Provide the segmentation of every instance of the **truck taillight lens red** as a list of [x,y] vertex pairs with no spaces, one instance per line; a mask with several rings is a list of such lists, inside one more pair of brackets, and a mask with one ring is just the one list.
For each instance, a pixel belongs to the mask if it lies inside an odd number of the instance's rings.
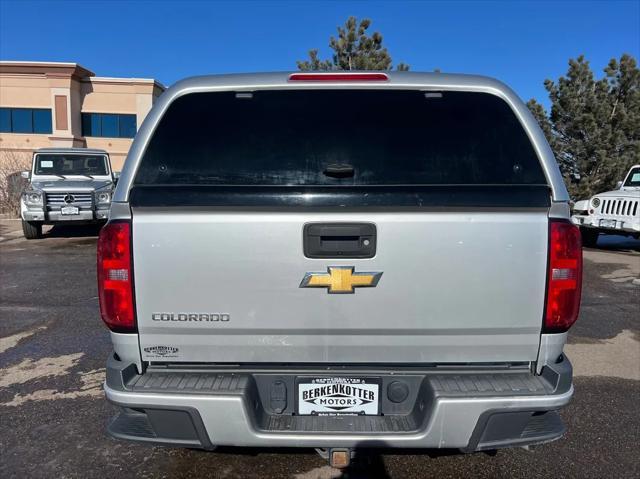
[[98,286],[100,307],[102,319],[113,332],[128,333],[136,331],[136,325],[133,298],[133,284],[131,252],[131,224],[126,221],[114,221],[106,224],[101,230],[98,242],[97,253]]
[[582,277],[582,249],[580,231],[576,226],[567,221],[552,220],[550,224],[548,281],[544,332],[549,333],[566,332],[578,318],[581,295]]

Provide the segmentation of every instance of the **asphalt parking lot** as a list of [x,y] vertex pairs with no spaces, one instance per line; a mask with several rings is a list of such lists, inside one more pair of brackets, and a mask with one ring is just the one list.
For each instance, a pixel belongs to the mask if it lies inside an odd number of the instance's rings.
[[[104,362],[110,350],[109,337],[99,318],[95,273],[96,228],[54,228],[40,240],[27,241],[22,238],[19,221],[0,220],[0,477],[133,477],[156,478],[209,477],[287,477],[304,479],[341,477],[342,472],[331,468],[313,450],[257,450],[221,449],[211,453],[140,445],[112,440],[104,433],[106,423],[115,410],[103,399]],[[483,453],[466,455],[451,451],[384,451],[366,456],[342,477],[442,478],[459,477],[515,478],[519,477],[640,478],[639,444],[640,435],[640,241],[606,238],[597,249],[585,250],[585,272],[581,318],[572,330],[566,351],[575,366],[575,395],[572,403],[561,413],[569,429],[563,440],[529,449],[503,450],[494,455]]]

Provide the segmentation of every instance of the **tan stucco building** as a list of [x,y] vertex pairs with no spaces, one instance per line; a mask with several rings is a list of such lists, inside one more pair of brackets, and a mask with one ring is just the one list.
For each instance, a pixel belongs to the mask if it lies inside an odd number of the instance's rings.
[[0,163],[11,157],[30,157],[32,150],[43,147],[82,147],[103,149],[109,151],[114,171],[121,169],[134,135],[157,98],[166,88],[154,79],[96,77],[92,71],[75,63],[1,61],[0,66]]

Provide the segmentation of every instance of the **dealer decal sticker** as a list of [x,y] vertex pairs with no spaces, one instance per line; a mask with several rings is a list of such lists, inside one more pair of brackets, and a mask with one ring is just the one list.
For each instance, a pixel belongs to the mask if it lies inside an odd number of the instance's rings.
[[160,358],[177,358],[179,350],[177,347],[165,346],[152,346],[143,348],[144,352],[147,353],[144,357],[148,359],[153,357]]

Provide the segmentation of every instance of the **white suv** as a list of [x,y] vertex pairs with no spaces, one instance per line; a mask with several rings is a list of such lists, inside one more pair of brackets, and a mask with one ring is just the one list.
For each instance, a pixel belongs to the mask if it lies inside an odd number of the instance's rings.
[[30,181],[22,195],[21,206],[22,227],[25,238],[34,239],[42,237],[42,225],[71,224],[104,224],[108,218],[112,194],[117,178],[111,168],[109,157],[106,151],[81,148],[42,148],[34,152],[31,170],[22,172],[22,177]]
[[594,196],[590,199],[576,202],[573,209],[572,221],[581,228],[584,246],[595,246],[600,233],[630,236],[640,239],[640,165],[634,165],[629,171],[624,181],[619,182],[616,190],[601,193]]

